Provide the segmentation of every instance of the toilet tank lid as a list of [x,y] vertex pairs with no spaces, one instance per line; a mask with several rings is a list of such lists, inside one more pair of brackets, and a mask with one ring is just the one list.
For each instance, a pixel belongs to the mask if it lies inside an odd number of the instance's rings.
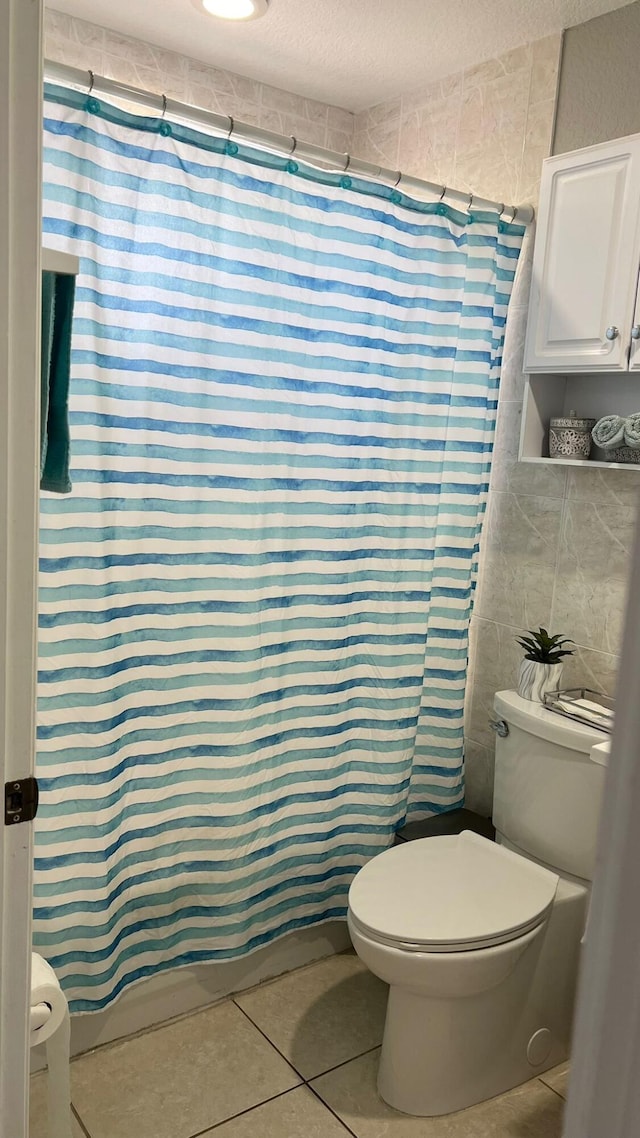
[[609,736],[604,732],[569,719],[549,710],[540,704],[522,697],[512,690],[496,692],[494,699],[494,710],[499,717],[534,736],[567,748],[590,755],[593,747],[608,740]]

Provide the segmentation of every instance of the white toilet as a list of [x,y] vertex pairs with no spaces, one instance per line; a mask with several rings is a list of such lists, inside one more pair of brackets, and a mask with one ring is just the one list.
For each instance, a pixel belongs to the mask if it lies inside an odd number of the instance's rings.
[[350,888],[348,922],[353,945],[363,962],[390,987],[378,1080],[380,1096],[393,1107],[410,1115],[433,1116],[459,1110],[503,1092],[568,1057],[580,945],[584,930],[606,760],[607,735],[555,714],[509,691],[495,696],[497,723],[493,819],[497,832],[497,844],[471,833],[420,839],[394,847],[375,857],[358,872]]

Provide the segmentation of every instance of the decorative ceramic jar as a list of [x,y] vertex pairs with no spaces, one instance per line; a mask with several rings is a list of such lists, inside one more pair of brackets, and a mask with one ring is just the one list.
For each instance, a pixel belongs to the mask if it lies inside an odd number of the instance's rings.
[[549,453],[551,458],[570,458],[582,460],[587,460],[590,455],[592,443],[591,432],[595,424],[596,419],[578,418],[573,411],[568,416],[551,418],[549,430]]
[[539,662],[525,658],[521,662],[518,680],[518,694],[524,698],[536,702],[543,703],[545,694],[560,688],[563,668],[562,662],[552,664]]

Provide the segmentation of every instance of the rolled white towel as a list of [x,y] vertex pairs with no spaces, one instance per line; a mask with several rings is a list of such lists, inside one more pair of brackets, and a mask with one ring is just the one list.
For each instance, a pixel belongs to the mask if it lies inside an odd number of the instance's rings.
[[592,438],[596,445],[602,449],[612,449],[623,445],[626,420],[620,416],[616,415],[608,415],[600,419],[595,425],[592,430]]
[[607,730],[611,727],[613,720],[612,714],[604,708],[593,710],[583,704],[588,701],[564,701],[560,699],[554,702],[554,707],[572,716],[577,717],[603,730]]
[[636,449],[640,449],[640,413],[634,413],[626,417],[624,431],[624,442],[626,446]]

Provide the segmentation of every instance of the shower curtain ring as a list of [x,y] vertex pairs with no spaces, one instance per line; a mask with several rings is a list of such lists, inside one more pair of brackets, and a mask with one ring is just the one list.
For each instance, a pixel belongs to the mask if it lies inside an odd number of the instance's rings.
[[297,140],[295,136],[290,136],[292,141],[292,145],[288,153],[290,157],[292,155],[293,155],[296,149],[297,145]]
[[233,133],[235,124],[234,125],[234,120],[232,116],[228,116],[229,124],[227,135],[227,142],[230,141],[231,137]]
[[166,114],[167,108],[167,97],[163,92],[162,97],[162,108],[161,117],[164,118]]
[[347,153],[345,156],[346,156],[346,162],[343,168],[342,173],[346,173],[349,169],[351,161],[351,155]]
[[443,184],[441,191],[438,201],[439,203],[443,201],[444,198],[447,191],[447,186]]
[[94,72],[90,69],[88,69],[88,73],[90,81],[90,84],[87,92],[89,95],[92,93],[94,86]]
[[397,188],[399,185],[402,178],[402,172],[398,170],[396,180],[393,184],[393,188]]
[[473,203],[473,199],[474,195],[471,191],[469,194],[469,200],[467,210],[467,212],[470,212],[472,208]]

